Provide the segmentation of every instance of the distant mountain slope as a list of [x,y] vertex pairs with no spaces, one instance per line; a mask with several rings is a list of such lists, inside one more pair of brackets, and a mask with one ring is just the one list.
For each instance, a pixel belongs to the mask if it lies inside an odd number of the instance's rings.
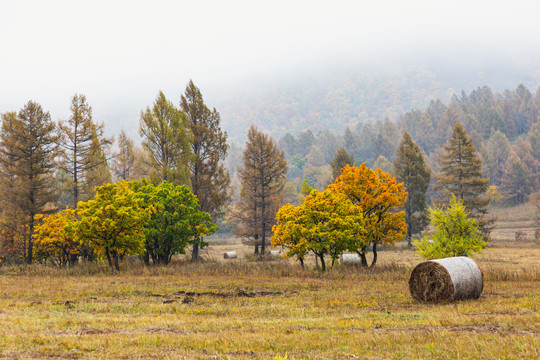
[[263,130],[267,131],[277,138],[288,132],[294,134],[309,127],[314,133],[320,130],[329,129],[342,132],[346,126],[354,127],[359,123],[369,119],[396,119],[402,114],[410,110],[426,108],[431,100],[440,99],[447,103],[453,94],[471,90],[486,83],[496,91],[515,88],[520,82],[534,91],[539,84],[540,74],[534,67],[507,63],[496,65],[477,67],[438,67],[417,65],[406,67],[378,70],[353,68],[324,75],[315,74],[294,79],[283,79],[279,84],[246,89],[241,93],[223,100],[215,105],[222,116],[224,126],[233,140],[242,141],[249,126],[253,123]]

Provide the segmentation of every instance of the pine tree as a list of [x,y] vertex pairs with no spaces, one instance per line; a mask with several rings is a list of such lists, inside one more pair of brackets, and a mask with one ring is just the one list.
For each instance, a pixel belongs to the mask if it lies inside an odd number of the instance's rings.
[[477,219],[479,226],[485,237],[488,237],[494,220],[487,217],[487,209],[490,199],[487,193],[489,181],[489,178],[482,177],[482,167],[481,160],[472,142],[472,138],[468,136],[465,130],[460,123],[456,123],[453,129],[452,136],[444,147],[444,151],[441,155],[441,174],[436,178],[437,182],[436,190],[442,195],[443,199],[449,200],[453,193],[458,200],[462,200],[467,211],[473,217]]
[[153,169],[150,176],[155,185],[165,180],[173,183],[176,185],[190,185],[190,180],[188,164],[191,156],[190,144],[191,136],[188,124],[187,117],[170,102],[166,98],[161,90],[152,107],[148,107],[145,112],[141,113],[139,128],[139,133],[143,138],[143,147],[148,154],[150,164]]
[[133,140],[129,138],[126,134],[124,130],[122,130],[118,138],[118,146],[119,150],[114,155],[112,163],[112,170],[115,177],[117,181],[126,180],[132,180],[134,171],[135,159],[134,145]]
[[58,138],[55,125],[52,121],[48,112],[44,112],[41,106],[34,102],[30,101],[19,112],[16,116],[4,116],[0,138],[0,163],[4,169],[8,169],[14,182],[12,189],[3,189],[3,200],[15,205],[24,216],[24,257],[27,263],[31,263],[33,259],[33,243],[32,236],[34,231],[36,216],[43,211],[47,204],[55,199],[54,188],[51,181],[55,165],[55,159],[58,154],[57,147]]
[[[191,150],[193,155],[189,163],[191,184],[193,193],[197,196],[202,211],[209,213],[215,223],[217,217],[223,213],[225,203],[231,200],[230,188],[230,178],[229,173],[223,164],[228,150],[227,134],[220,129],[220,116],[216,109],[210,110],[204,103],[200,90],[190,80],[184,93],[181,97],[181,108],[187,116],[187,123],[192,133]],[[198,257],[199,243],[194,243],[192,255],[195,261]]]
[[411,239],[413,235],[421,232],[428,223],[428,216],[426,196],[431,177],[430,171],[427,167],[422,153],[420,148],[411,138],[409,134],[405,132],[397,151],[396,158],[394,161],[394,172],[397,182],[404,182],[404,190],[408,192],[407,201],[404,206],[405,210],[405,216],[407,227],[407,240],[410,248],[411,244]]
[[341,173],[341,169],[345,167],[347,164],[351,166],[355,166],[354,156],[348,154],[344,147],[340,147],[335,154],[334,157],[330,163],[332,170],[332,174],[334,181]]
[[266,240],[270,233],[272,226],[275,222],[275,216],[282,202],[287,167],[283,151],[279,150],[274,141],[265,134],[259,131],[252,125],[248,132],[248,139],[243,156],[243,166],[239,171],[242,187],[239,208],[253,209],[242,218],[247,225],[253,224],[254,237],[260,238],[261,244],[261,256],[265,254]]
[[[99,125],[93,122],[91,106],[88,104],[85,96],[80,94],[75,94],[72,99],[71,108],[71,115],[67,122],[61,122],[58,124],[60,131],[59,145],[62,150],[61,168],[70,175],[69,188],[72,198],[72,207],[76,207],[78,201],[84,198],[88,199],[90,195],[84,191],[90,188],[87,183],[86,174],[103,165],[106,160],[105,158],[100,159],[96,158],[96,153],[107,147],[111,144],[112,140],[108,139],[103,136],[103,124]],[[94,161],[90,160],[94,157]]]

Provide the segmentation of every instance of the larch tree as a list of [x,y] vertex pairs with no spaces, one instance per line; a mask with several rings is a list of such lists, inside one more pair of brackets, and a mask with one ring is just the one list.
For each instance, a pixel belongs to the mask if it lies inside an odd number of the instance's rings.
[[123,129],[118,137],[118,151],[113,156],[111,169],[117,181],[126,180],[131,180],[134,174],[135,158],[134,144],[132,139],[127,136]]
[[97,133],[93,132],[91,147],[92,149],[88,162],[88,166],[84,173],[85,178],[85,182],[83,190],[87,198],[93,198],[95,194],[95,188],[112,182],[112,178],[107,158],[107,149],[104,147],[109,145],[112,140],[107,144],[103,146]]
[[[190,80],[180,101],[181,109],[187,117],[187,123],[192,134],[191,143],[192,156],[189,163],[191,187],[192,191],[197,197],[202,211],[210,214],[215,223],[218,217],[224,213],[224,205],[231,200],[229,173],[223,164],[228,150],[227,133],[222,131],[220,115],[215,108],[211,110],[206,106],[199,88]],[[192,259],[197,260],[199,256],[199,242],[193,242]],[[202,242],[202,238],[198,239]]]
[[242,187],[238,207],[253,210],[242,215],[242,221],[248,224],[253,223],[254,236],[261,239],[261,256],[265,254],[266,240],[270,233],[278,210],[281,205],[282,201],[287,169],[287,164],[284,158],[284,154],[269,136],[259,131],[252,125],[248,132],[248,139],[243,155],[243,165],[239,171]]
[[9,193],[4,191],[5,200],[15,205],[24,217],[24,257],[27,263],[31,263],[33,259],[33,242],[32,238],[36,221],[36,216],[42,212],[47,204],[55,200],[56,196],[51,180],[55,166],[55,159],[58,155],[57,144],[58,138],[55,124],[51,119],[49,113],[44,111],[39,104],[29,101],[19,113],[15,116],[4,117],[0,139],[0,162],[3,168],[8,168],[15,185]]
[[188,164],[191,157],[190,143],[191,139],[191,134],[186,116],[169,101],[166,98],[162,91],[160,92],[152,107],[141,113],[139,128],[139,133],[143,138],[142,146],[146,151],[148,155],[150,164],[153,169],[150,176],[154,184],[158,184],[165,180],[173,183],[176,185],[190,185],[190,178]]
[[334,157],[330,163],[332,170],[332,174],[334,181],[341,173],[341,169],[345,167],[346,165],[355,166],[355,162],[354,157],[347,152],[343,146],[336,151]]
[[491,198],[487,194],[489,179],[482,176],[482,164],[481,159],[474,146],[472,138],[467,135],[466,131],[460,123],[456,123],[453,130],[451,137],[444,146],[440,161],[441,161],[440,174],[436,178],[437,182],[436,189],[441,195],[445,201],[448,201],[454,194],[458,200],[462,200],[466,210],[470,215],[476,219],[481,230],[486,238],[488,237],[494,220],[487,217],[487,208]]
[[67,121],[58,123],[60,131],[59,143],[61,151],[61,157],[60,166],[62,170],[69,174],[68,186],[72,199],[72,207],[75,208],[79,200],[86,200],[89,196],[86,191],[88,190],[87,177],[88,173],[96,168],[101,167],[106,160],[104,157],[99,158],[98,154],[111,144],[111,139],[108,139],[103,136],[103,124],[99,125],[94,122],[92,116],[92,108],[88,103],[85,96],[81,94],[75,94],[72,99],[70,110],[71,110],[71,116]]
[[413,235],[419,233],[424,229],[428,222],[428,216],[426,196],[431,177],[431,173],[425,162],[420,148],[411,138],[406,131],[398,148],[394,164],[394,174],[397,181],[404,183],[404,190],[408,193],[406,202],[404,206],[405,212],[405,218],[407,226],[407,239],[409,247],[411,246],[411,239]]

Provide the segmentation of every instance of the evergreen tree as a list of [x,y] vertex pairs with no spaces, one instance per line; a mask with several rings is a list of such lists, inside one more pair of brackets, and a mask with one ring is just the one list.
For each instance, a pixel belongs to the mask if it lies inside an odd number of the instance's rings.
[[[192,134],[191,147],[192,157],[189,163],[191,185],[193,193],[197,196],[202,211],[210,214],[214,223],[219,215],[223,214],[224,206],[231,199],[230,188],[230,178],[229,173],[223,164],[228,150],[227,139],[227,134],[220,129],[220,116],[216,109],[210,110],[204,103],[200,90],[190,81],[187,86],[185,92],[181,97],[181,108],[187,116],[188,124]],[[199,244],[195,241],[192,254],[193,259],[198,259]]]
[[467,211],[473,217],[477,219],[479,226],[485,237],[488,237],[491,230],[491,226],[494,220],[487,218],[487,209],[490,199],[487,193],[489,181],[489,178],[482,177],[482,167],[481,160],[472,142],[472,138],[468,136],[465,130],[460,123],[456,123],[453,129],[452,136],[444,147],[444,151],[441,155],[441,174],[436,178],[437,182],[436,190],[442,195],[443,199],[448,200],[454,194],[458,200],[462,200]]
[[355,161],[353,156],[348,154],[344,147],[340,147],[335,154],[330,164],[332,169],[332,174],[334,181],[341,173],[341,169],[345,167],[347,164],[351,166],[355,166]]
[[244,214],[242,221],[248,224],[253,224],[254,237],[260,238],[261,244],[261,256],[265,254],[266,240],[270,233],[272,226],[275,222],[275,216],[282,202],[287,166],[283,151],[279,150],[273,140],[264,133],[257,131],[256,127],[252,125],[248,132],[248,139],[243,156],[243,165],[239,172],[242,185],[241,196],[238,207],[251,211]]
[[24,218],[24,257],[27,263],[31,263],[33,259],[33,242],[32,237],[34,230],[37,215],[42,212],[48,203],[55,200],[54,187],[51,181],[55,165],[55,159],[58,154],[57,144],[58,138],[55,125],[52,121],[48,112],[44,112],[41,106],[35,102],[29,101],[17,115],[12,114],[3,117],[2,130],[0,137],[0,163],[3,169],[7,169],[13,181],[13,187],[3,190],[3,200],[16,206]]
[[134,145],[133,140],[129,138],[126,134],[124,130],[122,130],[118,138],[118,146],[119,150],[114,155],[112,163],[112,170],[116,180],[118,181],[125,180],[132,180],[134,171],[135,159]]
[[152,107],[141,113],[139,129],[139,133],[143,138],[142,144],[148,155],[149,159],[149,163],[152,169],[150,176],[154,183],[158,184],[165,180],[171,182],[176,185],[186,185],[190,184],[190,180],[188,164],[191,156],[190,144],[191,136],[188,123],[187,116],[177,109],[171,102],[167,100],[164,94],[160,92]]
[[72,197],[72,207],[75,208],[79,200],[90,194],[85,193],[85,189],[93,189],[87,182],[86,174],[95,170],[100,171],[96,168],[102,167],[107,159],[103,156],[98,155],[111,144],[111,140],[103,137],[103,125],[99,125],[93,122],[91,106],[88,104],[85,96],[81,94],[75,94],[72,99],[71,106],[71,117],[65,122],[59,122],[60,135],[59,144],[62,150],[61,163],[61,168],[69,174],[70,179],[67,185]]
[[404,206],[405,210],[405,216],[407,227],[407,239],[409,247],[411,246],[411,239],[413,235],[421,232],[427,224],[428,217],[426,196],[431,177],[430,171],[427,167],[422,153],[420,148],[411,138],[406,131],[397,151],[396,158],[394,161],[394,172],[397,182],[404,182],[404,190],[408,192],[407,201]]

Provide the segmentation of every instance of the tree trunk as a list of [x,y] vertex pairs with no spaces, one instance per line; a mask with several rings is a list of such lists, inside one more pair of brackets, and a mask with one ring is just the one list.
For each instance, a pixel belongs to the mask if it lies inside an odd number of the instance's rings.
[[326,271],[326,267],[324,259],[324,255],[322,253],[320,256],[321,264],[321,268],[322,272],[325,272]]
[[195,243],[193,244],[192,253],[192,261],[196,261],[200,260],[199,257],[199,243]]
[[120,271],[119,264],[119,258],[117,254],[114,254],[113,257],[114,262],[114,266],[117,271]]
[[111,255],[107,249],[105,252],[107,260],[108,260],[108,263],[111,268],[113,267],[111,256]]
[[372,247],[373,255],[373,259],[371,264],[369,268],[372,269],[375,265],[377,261],[377,249],[376,251],[377,244],[375,243],[374,242]]
[[256,255],[259,254],[259,244],[255,244],[254,254]]
[[304,259],[303,258],[299,258],[299,260],[301,264],[302,269],[305,269],[304,264]]
[[367,262],[366,253],[366,246],[365,246],[360,250],[362,251],[357,251],[357,252],[360,257],[361,261],[361,265],[362,267],[366,267],[368,266]]

